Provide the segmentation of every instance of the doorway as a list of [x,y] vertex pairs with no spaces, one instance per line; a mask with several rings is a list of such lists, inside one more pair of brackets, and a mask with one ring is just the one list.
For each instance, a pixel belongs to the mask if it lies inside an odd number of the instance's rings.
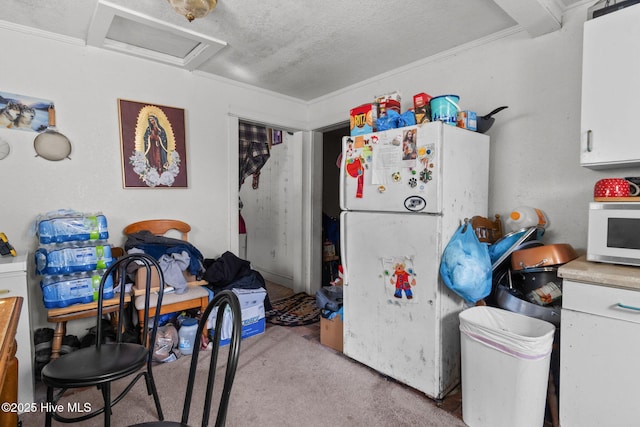
[[[253,116],[245,111],[235,111],[228,116],[230,181],[237,182],[238,173],[239,121],[245,121],[281,129],[294,136],[295,142],[290,145],[290,166],[292,194],[289,195],[291,202],[286,208],[295,218],[288,222],[287,234],[291,240],[291,252],[292,277],[290,286],[296,292],[305,292],[312,296],[322,285],[322,211],[323,199],[333,203],[333,207],[328,209],[335,213],[339,211],[338,194],[338,169],[336,165],[337,156],[341,150],[341,137],[349,134],[348,122],[343,122],[314,131],[300,131],[300,124],[293,124],[283,120],[279,123],[271,117],[268,121],[262,117]],[[239,219],[238,213],[240,192],[236,186],[235,191],[229,191],[229,247],[232,252],[240,250]],[[251,261],[251,241],[247,235],[247,259]],[[323,155],[325,133],[330,153]],[[323,175],[334,180],[323,186]],[[250,234],[252,225],[246,222],[247,233]],[[323,169],[325,163],[331,172],[324,174]],[[327,196],[323,197],[323,187],[327,188]],[[270,280],[268,271],[264,278]],[[279,283],[280,279],[272,281]]]
[[321,207],[322,221],[322,241],[318,243],[322,244],[322,286],[331,286],[338,278],[338,270],[340,263],[340,229],[339,218],[340,214],[339,197],[339,186],[340,168],[339,159],[342,149],[342,137],[350,134],[350,128],[346,125],[323,133],[322,138],[323,142],[322,171],[322,203]]

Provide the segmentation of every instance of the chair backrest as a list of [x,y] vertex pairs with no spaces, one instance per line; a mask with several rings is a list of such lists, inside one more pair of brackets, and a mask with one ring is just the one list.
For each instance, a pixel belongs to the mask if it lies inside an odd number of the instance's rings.
[[495,222],[485,217],[477,216],[472,217],[471,224],[480,242],[490,243],[494,243],[503,237],[503,231],[502,222],[499,215],[495,214]]
[[[98,292],[97,322],[96,331],[96,346],[99,347],[102,343],[102,329],[101,325],[103,313],[104,289],[108,280],[113,280],[113,288],[119,287],[122,290],[126,289],[126,282],[129,264],[136,264],[141,268],[146,269],[144,325],[149,325],[151,278],[153,269],[156,270],[159,283],[159,287],[157,291],[157,302],[155,308],[156,312],[160,312],[164,288],[164,275],[157,261],[149,255],[142,253],[137,253],[123,256],[115,261],[104,273],[101,279]],[[158,322],[154,322],[149,335],[149,328],[146,326],[142,332],[142,344],[146,346],[150,346],[148,363],[151,363],[152,359],[153,347],[155,344]],[[126,318],[124,299],[125,292],[120,291],[120,298],[116,336],[116,342],[122,342],[124,326],[124,322]]]
[[209,317],[213,309],[217,308],[209,371],[207,378],[207,386],[204,398],[204,406],[201,426],[208,425],[218,355],[225,310],[228,306],[231,311],[232,330],[222,392],[218,409],[215,426],[225,426],[227,410],[231,391],[239,358],[242,322],[241,315],[241,307],[237,296],[232,290],[224,290],[215,294],[214,298],[210,301],[199,322],[198,328],[193,350],[181,422],[186,425],[188,421],[191,402],[196,375],[198,359],[201,343],[202,332],[207,326]]
[[151,232],[152,234],[161,236],[171,230],[175,230],[181,233],[181,239],[186,241],[188,240],[187,236],[191,229],[190,225],[180,220],[164,219],[155,219],[153,220],[146,220],[133,223],[124,228],[124,234],[127,235],[145,230]]

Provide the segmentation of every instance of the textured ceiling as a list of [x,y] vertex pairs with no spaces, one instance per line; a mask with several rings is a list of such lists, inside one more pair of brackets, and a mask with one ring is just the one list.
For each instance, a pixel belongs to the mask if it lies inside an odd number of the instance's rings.
[[[102,13],[100,6],[125,12],[153,25],[171,38],[172,31],[181,29],[225,42],[213,50],[214,55],[197,64],[195,69],[304,100],[311,100],[377,75],[519,25],[535,34],[539,22],[528,22],[530,17],[539,15],[543,21],[548,22],[548,10],[560,12],[579,0],[411,0],[394,1],[384,0],[355,1],[333,0],[316,1],[290,0],[219,0],[217,7],[208,15],[190,23],[175,12],[166,0],[112,0],[108,2],[93,0],[2,0],[1,26],[22,30],[37,29],[39,34],[52,33],[86,41],[95,33],[96,21]],[[142,24],[134,23],[133,28],[143,28]],[[151,38],[143,33],[141,29],[140,37]]]

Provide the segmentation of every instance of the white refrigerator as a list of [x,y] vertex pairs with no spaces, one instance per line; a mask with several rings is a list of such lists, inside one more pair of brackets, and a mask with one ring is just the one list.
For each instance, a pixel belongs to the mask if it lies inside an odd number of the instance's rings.
[[446,244],[464,219],[476,215],[487,216],[489,165],[489,136],[435,122],[358,136],[344,137],[340,178],[340,218],[341,260],[344,270],[344,354],[439,401],[460,382],[460,346],[458,313],[464,308],[464,301],[445,286],[439,275],[440,259]]

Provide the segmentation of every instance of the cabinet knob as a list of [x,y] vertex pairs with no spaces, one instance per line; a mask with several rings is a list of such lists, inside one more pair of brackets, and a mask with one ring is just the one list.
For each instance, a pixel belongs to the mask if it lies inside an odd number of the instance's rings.
[[591,152],[592,150],[592,130],[588,130],[587,133],[587,144],[586,146],[587,152]]

